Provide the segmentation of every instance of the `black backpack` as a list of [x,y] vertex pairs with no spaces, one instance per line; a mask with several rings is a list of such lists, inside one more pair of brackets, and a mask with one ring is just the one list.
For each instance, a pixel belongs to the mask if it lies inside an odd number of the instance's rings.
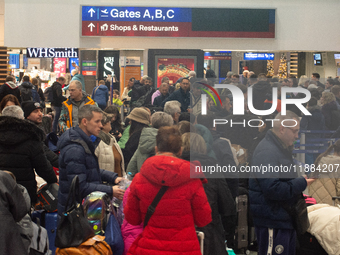
[[47,102],[52,102],[53,100],[53,95],[52,86],[48,87],[47,87],[44,92],[44,95]]
[[21,96],[22,102],[27,101],[34,101],[40,103],[41,103],[41,100],[39,95],[37,91],[33,88],[22,88],[21,91]]

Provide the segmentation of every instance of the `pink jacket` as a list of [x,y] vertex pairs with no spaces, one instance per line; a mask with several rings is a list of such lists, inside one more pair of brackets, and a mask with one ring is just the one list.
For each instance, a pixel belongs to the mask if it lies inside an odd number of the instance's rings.
[[[124,242],[124,251],[123,255],[126,255],[130,247],[134,241],[143,231],[143,223],[142,223],[139,225],[133,225],[129,224],[124,218],[121,228],[121,231]],[[127,202],[128,195],[130,191],[130,186],[125,192],[123,200],[123,207],[125,207]]]

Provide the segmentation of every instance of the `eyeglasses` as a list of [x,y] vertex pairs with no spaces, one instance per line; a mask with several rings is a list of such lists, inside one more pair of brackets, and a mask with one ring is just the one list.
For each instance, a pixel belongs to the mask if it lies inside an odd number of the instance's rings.
[[286,127],[284,128],[290,129],[293,133],[294,134],[298,134],[299,130],[300,129],[294,129],[290,127]]

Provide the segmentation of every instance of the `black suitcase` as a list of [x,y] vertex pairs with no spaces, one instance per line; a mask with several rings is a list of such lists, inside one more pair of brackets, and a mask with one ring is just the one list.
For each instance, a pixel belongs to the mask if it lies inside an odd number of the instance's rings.
[[328,254],[319,243],[315,236],[311,235],[311,234],[307,232],[299,237],[298,236],[298,241],[297,246],[296,255],[328,255]]

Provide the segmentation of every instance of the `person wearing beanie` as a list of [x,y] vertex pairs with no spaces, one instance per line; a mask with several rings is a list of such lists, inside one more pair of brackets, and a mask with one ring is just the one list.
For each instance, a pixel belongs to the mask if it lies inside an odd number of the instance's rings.
[[[42,117],[43,119],[42,107],[39,102],[31,101],[26,101],[22,103],[22,108],[24,112],[24,118],[28,120],[33,124],[34,124],[43,130],[42,125]],[[52,151],[51,151],[44,141],[42,142],[45,155],[47,159],[53,167],[58,168],[59,168],[58,157],[59,156]],[[46,137],[46,134],[44,134],[44,137]]]
[[127,117],[130,121],[130,125],[131,125],[129,133],[129,138],[126,144],[124,149],[122,149],[122,150],[124,157],[125,169],[127,169],[127,166],[131,159],[133,155],[137,149],[142,131],[144,128],[149,126],[150,122],[150,113],[146,110],[142,108],[134,108]]

